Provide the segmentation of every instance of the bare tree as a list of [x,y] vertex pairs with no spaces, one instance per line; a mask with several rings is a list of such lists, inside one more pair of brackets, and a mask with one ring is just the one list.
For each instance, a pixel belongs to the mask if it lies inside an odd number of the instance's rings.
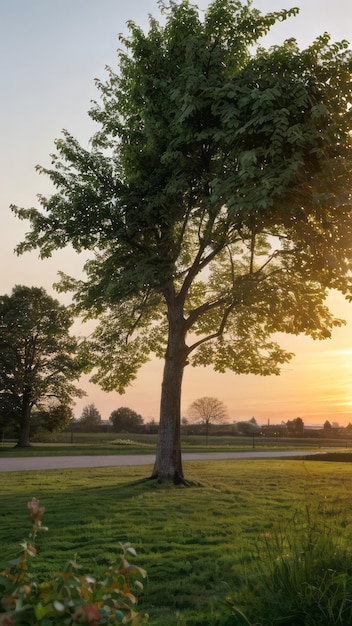
[[227,410],[223,402],[216,398],[212,397],[203,397],[194,401],[189,408],[188,413],[191,421],[204,424],[206,428],[206,442],[208,445],[209,426],[213,423],[225,423],[228,419]]

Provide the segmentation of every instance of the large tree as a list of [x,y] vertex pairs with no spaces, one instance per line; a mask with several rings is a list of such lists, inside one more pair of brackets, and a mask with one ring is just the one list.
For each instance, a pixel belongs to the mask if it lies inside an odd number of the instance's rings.
[[9,421],[15,428],[18,433],[18,446],[22,447],[30,445],[31,421],[33,407],[41,418],[47,413],[48,427],[69,413],[69,409],[74,397],[83,394],[72,382],[80,377],[80,369],[74,355],[77,350],[77,341],[69,333],[72,322],[72,312],[46,293],[43,288],[16,286],[10,295],[0,296],[0,414],[3,422]]
[[346,42],[331,43],[328,35],[323,35],[302,52],[292,38],[280,46],[265,50],[256,45],[274,23],[296,13],[297,9],[266,14],[234,0],[214,0],[203,17],[187,0],[164,7],[165,26],[151,18],[147,34],[130,21],[128,38],[122,38],[118,72],[110,70],[106,82],[97,82],[102,101],[94,104],[89,116],[100,125],[87,150],[67,132],[57,142],[52,168],[38,168],[53,181],[57,191],[49,198],[40,197],[41,208],[23,209],[12,207],[19,217],[31,221],[31,230],[17,251],[21,252],[39,247],[43,258],[70,244],[78,252],[89,249],[93,255],[85,266],[86,278],[78,282],[63,275],[61,289],[73,289],[78,310],[100,319],[96,331],[84,346],[87,370],[94,370],[92,380],[107,390],[123,391],[152,352],[165,360],[162,385],[157,453],[152,477],[183,481],[180,440],[180,407],[182,379],[186,365],[212,365],[219,373],[229,369],[237,373],[274,374],[292,357],[271,338],[276,331],[326,338],[338,322],[324,305],[328,287],[345,292],[349,289],[352,253],[350,104],[352,100],[351,55]]

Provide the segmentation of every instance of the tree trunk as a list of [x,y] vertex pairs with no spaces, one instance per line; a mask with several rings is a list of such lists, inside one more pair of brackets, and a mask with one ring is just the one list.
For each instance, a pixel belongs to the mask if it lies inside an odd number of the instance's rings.
[[27,386],[24,390],[22,398],[21,416],[20,420],[19,435],[17,447],[26,447],[30,446],[30,427],[31,403],[31,390]]
[[156,478],[160,481],[172,481],[176,484],[185,482],[183,474],[181,451],[181,393],[184,368],[187,363],[187,347],[185,343],[185,321],[182,314],[176,308],[169,308],[168,316],[169,320],[169,326],[168,345],[166,353],[161,392],[160,415],[155,465],[153,469],[152,478]]

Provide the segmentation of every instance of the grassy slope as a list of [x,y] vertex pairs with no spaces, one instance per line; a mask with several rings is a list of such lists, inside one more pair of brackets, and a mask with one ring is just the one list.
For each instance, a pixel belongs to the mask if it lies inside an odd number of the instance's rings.
[[350,538],[351,532],[347,520],[351,519],[352,464],[346,463],[328,463],[312,461],[271,460],[245,461],[203,462],[185,463],[185,471],[188,478],[201,482],[200,486],[191,488],[162,486],[152,481],[140,481],[151,472],[149,467],[123,468],[125,467],[2,474],[0,488],[0,553],[3,558],[14,556],[19,541],[28,535],[29,520],[26,508],[28,500],[35,495],[46,508],[45,520],[50,532],[41,534],[38,540],[39,556],[35,562],[37,567],[55,571],[77,552],[85,571],[103,571],[107,561],[112,559],[120,541],[130,541],[139,553],[135,562],[148,570],[148,580],[144,594],[140,599],[140,607],[151,615],[150,625],[219,625],[227,610],[224,601],[227,591],[234,591],[240,602],[242,585],[246,586],[246,576],[250,575],[254,555],[259,556],[263,539],[269,537],[276,529],[291,525],[297,511],[307,506],[324,511],[324,515],[334,520],[338,532]]

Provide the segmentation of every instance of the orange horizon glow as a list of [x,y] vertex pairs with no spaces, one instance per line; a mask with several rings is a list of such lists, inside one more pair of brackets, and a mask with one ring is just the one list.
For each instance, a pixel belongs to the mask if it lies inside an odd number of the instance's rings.
[[[182,415],[187,417],[187,409],[194,400],[203,396],[213,396],[219,398],[227,407],[229,415],[229,422],[238,421],[255,417],[259,424],[279,424],[298,417],[302,418],[305,424],[324,424],[325,421],[336,422],[341,426],[347,426],[352,420],[352,334],[350,329],[352,325],[352,306],[339,293],[330,293],[327,303],[335,315],[347,319],[347,325],[334,329],[331,338],[323,341],[315,341],[308,337],[283,335],[279,337],[279,344],[295,353],[291,362],[284,366],[280,375],[264,377],[252,375],[236,375],[230,372],[223,374],[216,373],[209,367],[185,368],[182,398]],[[142,367],[137,378],[122,396],[114,392],[107,394],[100,391],[85,380],[85,387],[89,393],[87,397],[80,400],[75,407],[75,416],[79,417],[82,407],[93,401],[102,415],[103,419],[107,419],[112,411],[122,406],[126,406],[138,412],[147,421],[159,419],[159,402],[161,385],[163,361],[154,359]]]

